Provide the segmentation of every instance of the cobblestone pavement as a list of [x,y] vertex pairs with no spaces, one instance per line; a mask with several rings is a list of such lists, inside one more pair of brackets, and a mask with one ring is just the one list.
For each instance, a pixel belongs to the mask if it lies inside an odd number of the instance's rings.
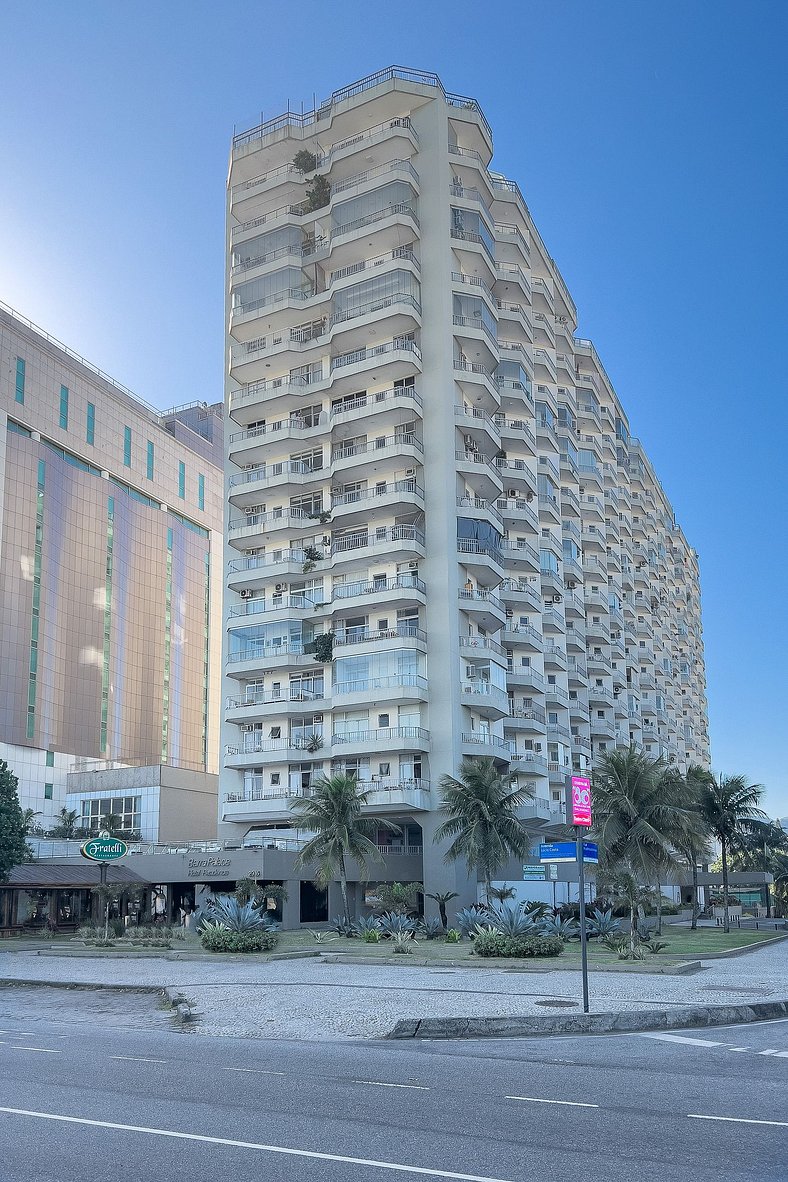
[[[71,982],[104,985],[179,987],[201,1012],[198,1028],[201,1033],[301,1039],[366,1038],[384,1036],[399,1019],[419,1017],[491,1017],[559,1012],[538,1002],[579,1001],[581,980],[578,971],[517,972],[511,970],[340,964],[311,959],[258,963],[167,960],[147,957],[126,961],[111,958],[38,956],[33,952],[0,952],[0,978],[48,983]],[[693,1004],[732,1004],[781,999],[788,997],[788,940],[731,959],[705,962],[702,972],[684,976],[593,972],[590,978],[591,1010],[601,1012]],[[579,1005],[564,1010],[570,1014],[580,1009]]]

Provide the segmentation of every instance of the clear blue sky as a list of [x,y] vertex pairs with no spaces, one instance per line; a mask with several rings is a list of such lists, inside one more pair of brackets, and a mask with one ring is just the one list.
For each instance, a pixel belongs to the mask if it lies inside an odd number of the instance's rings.
[[0,84],[0,296],[157,406],[222,396],[224,188],[231,131],[311,100],[386,65],[399,64],[437,71],[448,88],[479,98],[496,135],[495,167],[516,177],[579,306],[580,334],[592,337],[701,559],[714,767],[766,783],[769,812],[788,814],[788,775],[783,747],[788,731],[784,684],[788,664],[785,447],[788,356],[786,347],[788,171],[786,145],[788,10],[785,0],[627,2],[592,0],[451,1],[299,0],[299,4],[155,0],[3,0]]

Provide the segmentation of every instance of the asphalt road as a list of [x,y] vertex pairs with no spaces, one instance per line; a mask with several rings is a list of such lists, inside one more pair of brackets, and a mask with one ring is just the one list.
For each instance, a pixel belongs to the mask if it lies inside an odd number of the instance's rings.
[[195,1182],[222,1177],[238,1182],[379,1182],[388,1178],[468,1178],[490,1182],[591,1182],[685,1182],[767,1182],[788,1180],[788,1021],[666,1034],[460,1042],[290,1042],[186,1035],[165,1027],[152,999],[120,996],[93,1006],[90,994],[50,990],[0,990],[0,1182],[102,1182],[122,1177],[130,1182]]

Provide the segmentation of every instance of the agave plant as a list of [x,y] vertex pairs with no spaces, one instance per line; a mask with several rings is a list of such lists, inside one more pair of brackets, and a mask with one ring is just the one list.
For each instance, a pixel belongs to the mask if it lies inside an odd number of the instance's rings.
[[524,914],[536,920],[540,920],[546,917],[551,910],[549,903],[533,900],[526,902],[523,906]]
[[440,920],[436,917],[422,919],[418,926],[418,931],[428,940],[433,940],[443,935],[445,930]]
[[521,904],[514,906],[502,904],[498,907],[489,907],[489,913],[488,926],[506,936],[513,937],[526,936],[537,932],[537,924],[531,915],[525,914]]
[[417,921],[410,916],[394,912],[388,912],[379,918],[379,931],[382,936],[394,939],[399,936],[405,936],[412,937],[417,927]]
[[413,953],[414,946],[416,941],[412,932],[399,932],[394,935],[393,940],[393,952],[395,953],[408,955]]
[[592,936],[603,937],[620,932],[621,928],[620,920],[614,917],[611,909],[603,911],[597,908],[592,913],[587,922],[587,927],[588,935]]
[[559,915],[543,918],[538,925],[540,935],[551,936],[558,936],[565,941],[576,937],[579,933],[579,923],[571,918],[564,918]]
[[359,932],[362,936],[366,936],[367,932],[375,931],[380,932],[380,921],[378,917],[371,915],[369,916],[364,916],[357,920],[356,925]]
[[233,896],[215,896],[206,906],[206,913],[204,925],[208,923],[217,923],[230,931],[242,933],[263,929],[271,931],[278,930],[279,925],[270,919],[269,915],[251,902],[242,904]]
[[330,919],[330,926],[338,935],[352,938],[358,935],[358,929],[354,921],[349,921],[343,916],[338,916]]
[[489,912],[486,908],[474,907],[460,909],[456,915],[456,926],[463,936],[469,937],[475,934],[476,926],[482,926],[486,929],[490,928],[491,924]]

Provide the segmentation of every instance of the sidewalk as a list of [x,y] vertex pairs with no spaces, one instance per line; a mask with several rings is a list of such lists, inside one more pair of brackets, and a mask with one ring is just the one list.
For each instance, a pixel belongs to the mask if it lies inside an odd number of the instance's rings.
[[[127,961],[91,958],[37,956],[31,952],[6,953],[0,949],[0,982],[13,980],[55,984],[72,983],[178,988],[195,1004],[201,1015],[196,1026],[200,1033],[300,1039],[365,1038],[386,1036],[399,1020],[434,1017],[499,1017],[580,1012],[582,1007],[541,1006],[539,1002],[579,1001],[580,975],[576,972],[559,971],[519,973],[515,971],[337,964],[315,959],[248,964],[241,962],[177,962],[145,957]],[[777,1000],[788,998],[788,941],[782,941],[730,960],[706,961],[702,972],[687,976],[595,972],[591,977],[591,1012],[628,1011],[691,1005],[728,1005]]]

